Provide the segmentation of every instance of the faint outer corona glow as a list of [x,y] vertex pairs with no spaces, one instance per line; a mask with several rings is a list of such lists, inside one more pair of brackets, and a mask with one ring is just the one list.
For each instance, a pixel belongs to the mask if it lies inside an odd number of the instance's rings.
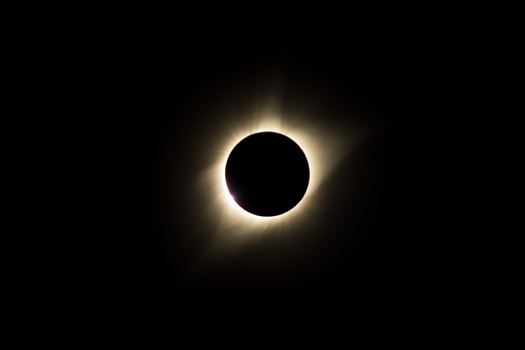
[[[216,139],[211,140],[212,146],[218,152],[210,156],[208,167],[204,173],[200,183],[202,192],[207,208],[206,213],[214,230],[219,234],[227,233],[236,236],[274,231],[279,231],[283,227],[304,225],[307,220],[315,220],[316,210],[320,207],[316,200],[320,186],[345,154],[348,148],[348,137],[343,136],[337,129],[327,130],[314,123],[309,123],[307,118],[298,118],[294,120],[286,120],[277,114],[264,113],[262,112],[242,119],[236,118],[230,126],[225,125],[223,130],[217,130]],[[235,146],[243,139],[252,134],[267,131],[277,132],[287,136],[297,143],[306,155],[310,170],[310,178],[307,190],[301,201],[293,208],[287,212],[280,215],[269,217],[257,216],[246,211],[237,204],[228,189],[225,176],[225,166],[230,153]]]

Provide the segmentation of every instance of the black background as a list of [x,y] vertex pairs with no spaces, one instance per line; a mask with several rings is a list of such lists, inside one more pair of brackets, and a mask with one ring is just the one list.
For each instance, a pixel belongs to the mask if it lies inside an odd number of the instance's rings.
[[[311,308],[333,303],[350,308],[371,308],[394,296],[397,288],[402,288],[402,237],[392,229],[393,193],[393,102],[404,82],[396,57],[397,49],[368,37],[352,40],[345,35],[304,37],[299,33],[273,36],[265,32],[254,35],[239,35],[236,30],[230,33],[204,33],[173,42],[146,38],[126,54],[117,53],[123,60],[114,63],[118,73],[115,87],[117,98],[122,98],[123,109],[111,117],[109,141],[117,152],[107,165],[118,174],[114,180],[116,202],[107,215],[120,217],[118,226],[97,231],[103,244],[111,236],[108,247],[109,267],[101,265],[102,275],[117,292],[114,300],[151,300],[162,308],[168,303],[177,309],[217,304],[258,306],[285,303],[308,304]],[[237,100],[256,98],[276,84],[282,92],[283,104],[300,105],[314,101],[326,115],[337,115],[330,122],[337,125],[337,118],[363,118],[359,122],[375,132],[350,159],[345,159],[329,181],[321,206],[326,206],[319,219],[325,224],[317,230],[279,244],[261,241],[230,255],[207,262],[199,262],[199,254],[209,238],[199,228],[203,215],[191,202],[193,197],[186,192],[198,174],[191,161],[195,150],[207,152],[203,147],[191,147],[196,142],[206,142],[201,133],[211,133],[222,116],[207,105],[226,109]],[[172,189],[180,192],[175,199],[168,194]]]
[[[186,23],[162,22],[144,26],[116,24],[102,30],[88,27],[67,34],[59,27],[56,35],[43,35],[35,52],[47,57],[38,89],[52,89],[53,102],[58,102],[57,118],[51,118],[59,139],[54,147],[60,155],[58,162],[65,170],[59,180],[66,193],[54,194],[56,201],[65,204],[59,215],[66,235],[56,240],[52,277],[62,287],[58,297],[83,308],[124,315],[142,312],[165,315],[188,314],[211,307],[237,309],[293,306],[299,310],[380,310],[399,307],[421,291],[425,270],[423,242],[411,236],[409,227],[395,224],[394,216],[416,221],[402,208],[409,192],[395,182],[402,151],[397,141],[416,131],[425,91],[420,82],[434,72],[423,58],[429,53],[420,43],[387,26],[335,20],[330,27],[318,31],[318,26],[266,26],[261,22],[227,26],[216,23],[190,26]],[[193,181],[201,169],[193,162],[195,150],[206,152],[206,133],[213,133],[223,114],[213,112],[215,108],[226,112],[237,98],[242,104],[276,90],[286,111],[313,106],[327,116],[331,125],[355,123],[373,131],[351,156],[344,158],[324,186],[319,221],[322,225],[304,229],[304,236],[296,235],[281,242],[262,240],[209,262],[199,258],[209,236],[201,230],[199,208],[191,202]],[[408,119],[414,123],[409,131],[401,127]]]
[[[438,331],[430,340],[439,339],[446,328],[464,334],[469,314],[485,322],[487,300],[501,300],[480,293],[500,286],[486,279],[487,270],[500,274],[494,263],[494,248],[476,249],[483,231],[470,228],[475,221],[484,225],[491,219],[469,205],[472,200],[488,206],[479,175],[490,168],[494,131],[510,93],[501,104],[493,91],[510,85],[490,81],[497,77],[515,77],[507,61],[507,46],[513,48],[514,21],[496,22],[497,13],[475,14],[479,9],[404,7],[373,4],[370,12],[355,5],[326,9],[306,4],[231,6],[220,3],[214,9],[200,3],[196,9],[175,8],[151,12],[141,7],[73,8],[27,5],[17,14],[7,12],[4,47],[5,100],[15,106],[5,121],[6,151],[16,162],[4,172],[14,172],[16,179],[4,183],[16,193],[8,208],[21,209],[22,217],[4,215],[14,223],[4,235],[8,275],[4,281],[8,305],[14,309],[9,325],[23,324],[21,338],[38,338],[24,326],[31,322],[46,335],[66,336],[72,330],[88,331],[82,341],[101,328],[112,334],[131,325],[162,324],[171,332],[180,331],[172,321],[201,332],[203,325],[226,326],[228,340],[240,334],[231,321],[261,332],[261,338],[303,324],[312,326],[297,339],[316,334],[319,325],[342,327],[340,334],[357,334],[350,321],[369,327],[377,338],[387,339],[377,323],[412,338],[420,330]],[[222,116],[253,110],[268,94],[276,96],[284,112],[304,111],[344,133],[350,124],[364,128],[367,137],[342,160],[319,189],[316,215],[277,239],[272,235],[218,254],[208,254],[213,233],[200,205],[209,197],[194,186],[210,151],[208,141],[237,123]],[[481,171],[465,171],[478,157]],[[483,282],[479,288],[467,288],[478,275]],[[491,245],[498,230],[489,230]],[[490,129],[487,133],[476,130],[480,124]],[[498,106],[487,113],[490,103]]]

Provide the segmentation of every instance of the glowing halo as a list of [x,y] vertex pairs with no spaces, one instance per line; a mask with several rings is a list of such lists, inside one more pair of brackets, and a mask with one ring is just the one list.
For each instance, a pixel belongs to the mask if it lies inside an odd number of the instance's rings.
[[[228,233],[236,237],[245,236],[251,236],[255,233],[262,233],[270,231],[280,231],[284,228],[299,225],[304,225],[307,220],[316,220],[315,213],[318,206],[315,199],[320,187],[331,171],[339,162],[346,153],[348,146],[348,135],[343,135],[340,129],[324,127],[306,117],[284,119],[280,114],[262,112],[245,118],[238,118],[225,130],[218,130],[215,139],[211,140],[212,148],[219,151],[212,153],[200,182],[200,193],[206,193],[206,213],[214,230],[221,234]],[[306,155],[310,169],[310,181],[303,199],[293,208],[287,212],[280,215],[268,217],[257,216],[246,211],[237,204],[228,190],[225,177],[225,165],[231,150],[244,138],[252,134],[267,131],[276,132],[287,136],[296,142]]]

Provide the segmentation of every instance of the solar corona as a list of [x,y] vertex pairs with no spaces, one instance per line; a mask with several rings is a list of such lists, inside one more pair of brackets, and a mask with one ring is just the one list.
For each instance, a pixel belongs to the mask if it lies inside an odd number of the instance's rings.
[[203,153],[202,163],[207,164],[199,182],[199,194],[205,210],[204,215],[212,230],[222,239],[239,238],[274,232],[292,232],[291,227],[300,228],[309,225],[317,220],[322,203],[318,196],[320,187],[344,156],[349,147],[349,139],[336,128],[324,125],[307,115],[285,117],[277,113],[269,113],[264,110],[243,116],[235,115],[230,118],[224,115],[224,122],[207,141],[207,147],[216,151]]

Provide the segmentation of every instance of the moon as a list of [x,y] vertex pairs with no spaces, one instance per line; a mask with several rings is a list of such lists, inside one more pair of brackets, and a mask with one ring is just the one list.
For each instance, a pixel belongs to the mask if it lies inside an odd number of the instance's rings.
[[290,138],[277,132],[259,132],[248,136],[240,141],[233,149],[228,158],[225,169],[225,178],[228,189],[233,199],[242,209],[256,216],[269,217],[281,215],[291,210],[301,201],[307,190],[310,178],[310,171],[307,157],[299,145]]

